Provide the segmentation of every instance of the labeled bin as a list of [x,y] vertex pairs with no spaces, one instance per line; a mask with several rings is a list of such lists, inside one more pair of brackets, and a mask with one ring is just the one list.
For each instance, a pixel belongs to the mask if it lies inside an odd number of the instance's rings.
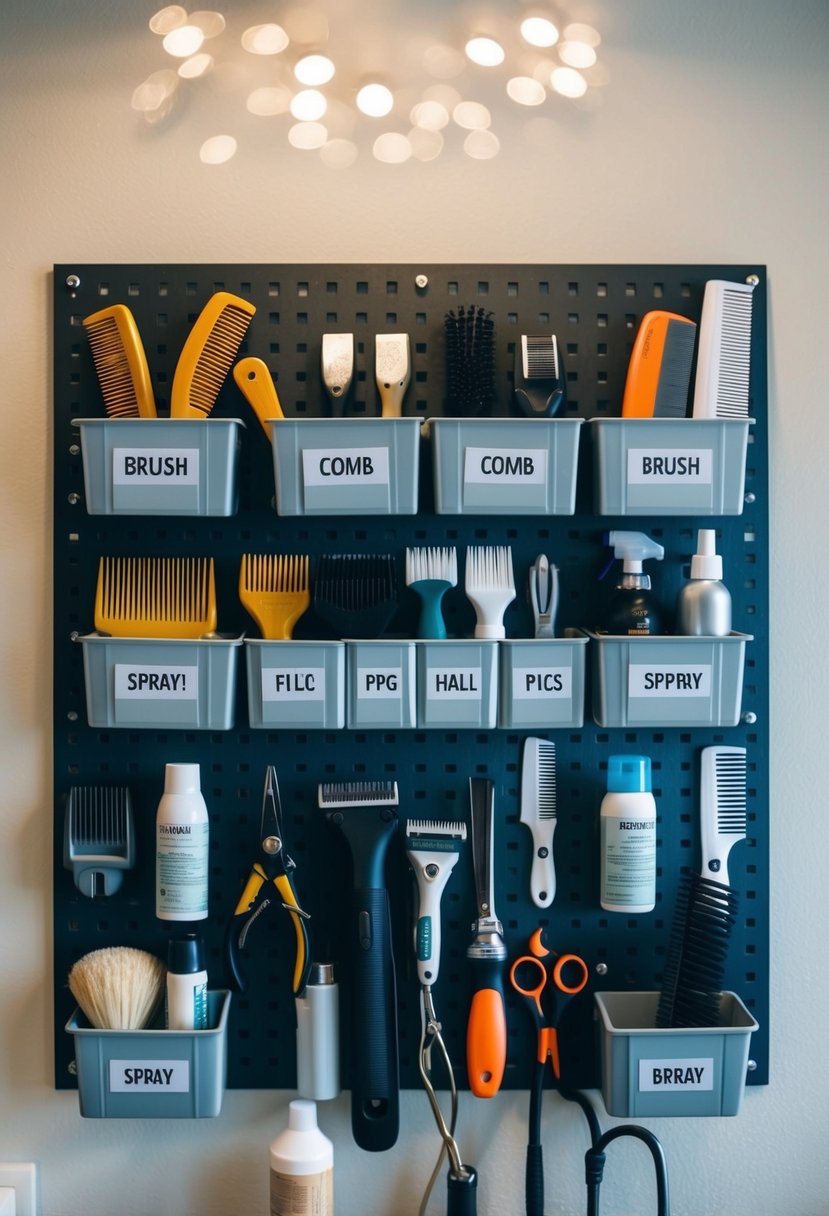
[[114,418],[72,420],[80,432],[87,513],[91,514],[189,516],[230,516],[237,510],[237,468],[243,423],[240,419]]
[[472,639],[420,640],[416,644],[417,656],[417,727],[447,729],[470,728],[495,728],[497,719],[498,659],[498,641]]
[[594,476],[594,510],[600,515],[739,515],[743,512],[746,460],[750,419],[717,419],[597,418],[590,420]]
[[272,421],[273,453],[277,512],[284,516],[319,515],[416,514],[417,506],[420,436],[420,420],[416,418],[383,419],[377,418],[317,419]]
[[445,418],[428,421],[434,477],[435,510],[438,514],[515,515],[570,515],[574,514],[579,441],[582,419],[535,418],[513,419],[465,419]]
[[584,721],[585,659],[588,640],[585,635],[575,635],[562,638],[546,639],[508,639],[499,642],[499,704],[498,723],[501,728],[532,728],[581,727]]
[[373,728],[384,729],[413,728],[416,723],[416,686],[415,643],[407,640],[380,639],[371,641],[346,640],[347,725],[352,728]]
[[219,1116],[226,1084],[227,1058],[227,1025],[231,994],[227,991],[210,991],[208,995],[208,1029],[195,1031],[176,1031],[163,1029],[124,1030],[100,1030],[91,1027],[77,1007],[64,1027],[74,1040],[80,1112],[84,1118],[202,1118]]
[[662,635],[638,637],[599,634],[587,631],[590,640],[592,712],[595,723],[604,727],[646,727],[679,726],[695,727],[734,726],[740,721],[746,642],[753,640],[751,635],[734,632],[725,637],[690,637]]
[[234,723],[237,660],[243,637],[218,635],[197,639],[168,640],[112,637],[104,634],[94,633],[74,638],[82,646],[88,722],[91,727],[155,728],[229,730]]
[[655,1023],[659,992],[602,992],[594,994],[601,1035],[602,1097],[609,1116],[631,1118],[658,1116],[735,1116],[739,1111],[745,1087],[750,1038],[759,1025],[739,998],[733,992],[723,992],[719,1026],[688,1029],[656,1028]]
[[249,723],[252,728],[339,729],[345,725],[345,644],[341,642],[292,640],[278,641],[245,639]]

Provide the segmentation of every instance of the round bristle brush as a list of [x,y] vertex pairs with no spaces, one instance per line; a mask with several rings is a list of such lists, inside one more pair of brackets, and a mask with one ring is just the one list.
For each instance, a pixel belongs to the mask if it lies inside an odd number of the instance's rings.
[[163,995],[166,976],[166,966],[152,954],[132,947],[107,947],[90,952],[75,963],[68,976],[69,989],[92,1027],[99,1029],[136,1030],[146,1026],[156,1010]]

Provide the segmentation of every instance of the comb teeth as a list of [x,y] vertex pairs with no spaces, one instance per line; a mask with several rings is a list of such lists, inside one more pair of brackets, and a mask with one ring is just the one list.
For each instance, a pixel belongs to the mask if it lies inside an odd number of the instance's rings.
[[538,744],[538,764],[537,768],[538,786],[538,814],[540,819],[549,819],[556,818],[556,771],[555,744],[550,741],[540,740]]
[[692,322],[673,320],[668,321],[665,350],[660,369],[659,383],[654,404],[654,417],[684,417],[687,409],[687,398],[694,353],[697,327]]
[[242,561],[242,581],[245,589],[258,593],[286,593],[290,594],[307,592],[309,585],[309,559],[307,555],[260,555],[244,554]]
[[70,792],[69,809],[71,824],[71,839],[73,847],[83,852],[93,849],[97,854],[126,848],[128,836],[129,793],[126,788],[91,787],[73,787]]
[[132,313],[125,305],[115,305],[84,318],[83,323],[86,330],[108,417],[154,417],[156,412],[149,371],[142,343]]
[[751,331],[754,285],[711,280],[705,286],[699,330],[699,343],[693,411],[695,417],[746,419],[749,413]]
[[406,821],[406,832],[408,836],[419,835],[430,837],[434,836],[458,838],[466,841],[467,833],[466,825],[460,821],[441,821],[416,819]]
[[320,808],[332,806],[347,807],[358,807],[374,803],[397,806],[399,802],[397,782],[369,781],[359,781],[355,782],[325,783],[318,785],[318,804]]
[[396,598],[396,581],[393,555],[325,555],[319,559],[315,581],[315,601],[322,601],[347,611],[359,611]]
[[[169,628],[172,636],[196,636],[215,629],[215,587],[213,558],[102,558],[100,559],[95,612],[95,627],[105,632],[123,634],[124,627],[132,630]],[[151,636],[165,636],[154,632]]]
[[233,306],[226,306],[213,328],[197,360],[190,397],[190,404],[207,414],[211,411],[222,384],[244,338],[251,319],[250,315]]
[[559,356],[557,339],[555,335],[534,336],[530,335],[522,335],[522,352],[523,372],[525,379],[559,379]]
[[714,776],[716,791],[718,830],[720,834],[738,835],[741,839],[746,833],[746,756],[745,751],[725,752],[718,750],[714,756]]
[[656,1027],[713,1027],[719,1025],[720,999],[731,932],[736,919],[737,897],[730,888],[712,880],[699,877],[689,879],[686,875],[678,890],[671,936],[656,1017]]

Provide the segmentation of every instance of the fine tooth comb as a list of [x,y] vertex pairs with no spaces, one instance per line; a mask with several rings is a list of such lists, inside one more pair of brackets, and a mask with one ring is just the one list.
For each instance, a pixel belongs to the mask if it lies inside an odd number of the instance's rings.
[[398,600],[397,578],[393,557],[389,555],[322,555],[318,561],[314,587],[313,605],[316,614],[340,638],[366,639],[381,636],[397,610]]
[[709,280],[705,286],[700,324],[693,412],[694,418],[748,418],[752,312],[754,284]]
[[447,409],[450,416],[473,416],[485,413],[492,406],[495,380],[494,325],[492,314],[481,307],[460,305],[458,310],[447,313],[444,320],[447,397]]
[[115,304],[83,318],[108,417],[156,417],[156,408],[150,374],[142,341],[132,313],[125,305]]
[[209,300],[196,320],[179,356],[172,384],[170,416],[178,418],[201,418],[209,415],[232,363],[236,357],[256,308],[250,302],[226,292],[216,292]]
[[135,864],[135,834],[130,791],[125,787],[77,786],[70,789],[66,810],[63,854],[64,866],[72,872],[76,887],[83,895],[93,898],[111,896],[121,888],[124,872]]
[[556,890],[556,878],[553,854],[553,840],[557,822],[556,799],[556,767],[554,742],[529,736],[525,741],[523,750],[520,810],[520,822],[526,825],[532,835],[533,853],[530,881],[531,896],[537,907],[548,907],[553,901]]
[[322,337],[321,352],[321,372],[323,384],[329,400],[332,417],[343,417],[344,407],[352,382],[354,373],[354,333],[324,333]]
[[195,639],[216,631],[217,616],[213,558],[102,558],[100,559],[95,606],[95,630],[112,636],[175,639]]
[[375,377],[381,401],[381,416],[385,418],[398,418],[402,416],[402,403],[411,377],[410,342],[408,333],[377,335],[375,341]]
[[273,440],[269,420],[284,418],[276,387],[270,372],[263,360],[253,357],[244,357],[233,366],[233,379],[256,415],[269,441]]
[[441,608],[442,597],[447,590],[457,585],[457,550],[453,547],[433,547],[429,548],[406,548],[406,582],[420,597],[422,604],[417,633],[417,637],[423,639],[445,639],[447,635]]
[[565,382],[556,335],[522,335],[520,343],[515,347],[514,372],[514,391],[517,404],[525,415],[539,417],[549,417],[558,412],[564,402],[565,394]]
[[474,546],[467,549],[465,572],[465,594],[476,610],[477,621],[474,632],[475,638],[488,639],[500,639],[506,636],[503,620],[504,612],[515,596],[511,548],[506,546]]
[[243,554],[239,578],[239,595],[241,603],[257,623],[264,640],[287,640],[292,638],[294,625],[310,605],[309,578],[309,556],[263,555]]
[[694,322],[682,316],[665,311],[656,310],[645,314],[638,329],[629,361],[622,406],[622,417],[685,417],[687,413],[689,388],[697,327]]

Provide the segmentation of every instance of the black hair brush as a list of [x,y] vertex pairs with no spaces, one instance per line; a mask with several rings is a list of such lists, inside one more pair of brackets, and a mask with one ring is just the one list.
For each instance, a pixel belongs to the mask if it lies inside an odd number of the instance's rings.
[[450,416],[473,416],[485,413],[491,406],[494,393],[495,368],[494,349],[494,323],[491,313],[481,307],[460,305],[457,310],[446,313],[445,322],[447,407]]

